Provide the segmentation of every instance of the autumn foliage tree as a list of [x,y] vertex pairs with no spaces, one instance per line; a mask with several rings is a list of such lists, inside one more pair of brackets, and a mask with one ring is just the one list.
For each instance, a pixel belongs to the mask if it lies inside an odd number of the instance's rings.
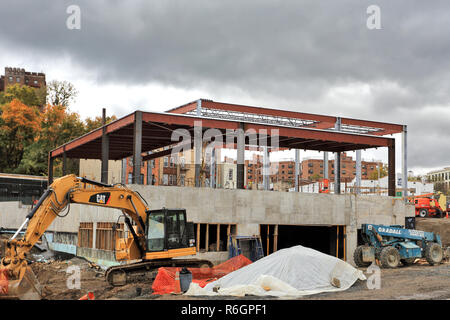
[[14,99],[9,103],[3,105],[1,109],[1,124],[0,128],[2,160],[2,167],[3,171],[10,172],[18,167],[22,159],[24,152],[26,146],[37,140],[38,133],[41,129],[40,124],[40,115],[39,111],[36,107],[28,106],[16,99]]
[[[48,152],[57,147],[79,136],[83,135],[86,131],[84,124],[77,113],[70,112],[67,107],[59,105],[53,105],[47,104],[43,111],[41,118],[41,129],[39,133],[37,141],[33,144],[28,146],[25,153],[22,161],[18,170],[22,173],[39,175],[46,174],[47,168]],[[77,162],[69,161],[69,166],[72,172],[78,168]],[[57,171],[60,171],[61,164],[57,163],[55,167]]]
[[[52,81],[48,88],[35,89],[27,86],[16,85],[8,87],[6,92],[0,92],[0,172],[4,172],[37,175],[47,175],[47,164],[49,151],[101,126],[102,122],[101,117],[87,118],[84,122],[78,113],[70,111],[68,104],[75,99],[77,92],[73,85],[67,82]],[[78,159],[68,159],[67,164],[68,172],[78,172],[79,163]],[[62,173],[62,162],[57,159],[54,164],[56,177]],[[107,117],[107,123],[116,120],[115,116]],[[45,95],[42,90],[47,90]],[[49,103],[45,103],[46,99]]]

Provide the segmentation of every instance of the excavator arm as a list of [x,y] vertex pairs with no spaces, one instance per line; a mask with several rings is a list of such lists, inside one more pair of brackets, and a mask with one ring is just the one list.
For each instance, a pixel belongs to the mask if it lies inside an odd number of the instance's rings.
[[[75,203],[105,207],[122,210],[126,217],[126,221],[133,238],[129,243],[126,259],[140,259],[145,252],[145,223],[149,209],[140,195],[123,185],[108,185],[72,175],[68,175],[55,180],[42,196],[36,205],[26,217],[25,221],[13,236],[6,244],[6,251],[0,265],[0,281],[2,275],[7,277],[7,281],[3,280],[3,288],[0,288],[0,292],[7,292],[9,296],[17,296],[21,298],[35,299],[41,297],[41,289],[27,262],[27,254],[49,227],[56,217],[67,208],[70,203]],[[27,228],[22,239],[16,238],[27,224]],[[134,221],[135,227],[130,223],[129,217]],[[130,247],[139,249],[129,251]],[[8,283],[7,289],[4,284]]]

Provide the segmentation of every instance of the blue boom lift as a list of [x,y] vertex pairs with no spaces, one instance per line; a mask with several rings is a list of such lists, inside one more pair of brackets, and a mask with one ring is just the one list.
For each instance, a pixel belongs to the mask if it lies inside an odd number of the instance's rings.
[[389,268],[395,268],[401,263],[408,265],[414,263],[415,259],[420,258],[426,258],[427,262],[431,265],[439,264],[443,258],[443,251],[440,236],[432,232],[410,229],[405,229],[398,225],[389,226],[369,224],[362,224],[362,235],[365,245],[358,246],[354,253],[354,260],[356,265],[360,267],[367,267],[376,259],[380,261],[382,267]]

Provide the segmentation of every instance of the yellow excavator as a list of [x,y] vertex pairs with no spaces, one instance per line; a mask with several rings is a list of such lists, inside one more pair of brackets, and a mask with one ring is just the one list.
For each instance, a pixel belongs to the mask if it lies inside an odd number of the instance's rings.
[[[148,204],[140,195],[121,184],[109,185],[74,175],[68,175],[55,180],[41,197],[35,206],[26,217],[25,221],[6,244],[5,256],[1,259],[0,270],[0,297],[24,299],[39,299],[43,297],[42,287],[28,264],[27,257],[32,247],[36,244],[55,218],[59,216],[72,203],[91,205],[109,208],[119,209],[123,212],[128,230],[127,237],[116,239],[115,250],[116,260],[121,263],[106,270],[105,275],[107,281],[114,286],[118,286],[133,282],[151,279],[158,267],[212,267],[212,263],[207,260],[194,259],[181,257],[196,254],[196,249],[193,222],[187,222],[186,209],[167,209],[149,210]],[[26,226],[26,230],[20,240],[18,236]]]

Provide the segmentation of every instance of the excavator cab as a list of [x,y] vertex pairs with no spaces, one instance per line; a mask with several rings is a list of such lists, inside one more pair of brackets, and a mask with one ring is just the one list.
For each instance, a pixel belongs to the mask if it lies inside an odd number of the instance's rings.
[[186,222],[186,210],[182,209],[168,209],[164,208],[162,209],[148,211],[148,219],[145,232],[147,238],[146,241],[146,252],[156,252],[174,249],[189,248],[195,247],[194,228],[192,222]]

